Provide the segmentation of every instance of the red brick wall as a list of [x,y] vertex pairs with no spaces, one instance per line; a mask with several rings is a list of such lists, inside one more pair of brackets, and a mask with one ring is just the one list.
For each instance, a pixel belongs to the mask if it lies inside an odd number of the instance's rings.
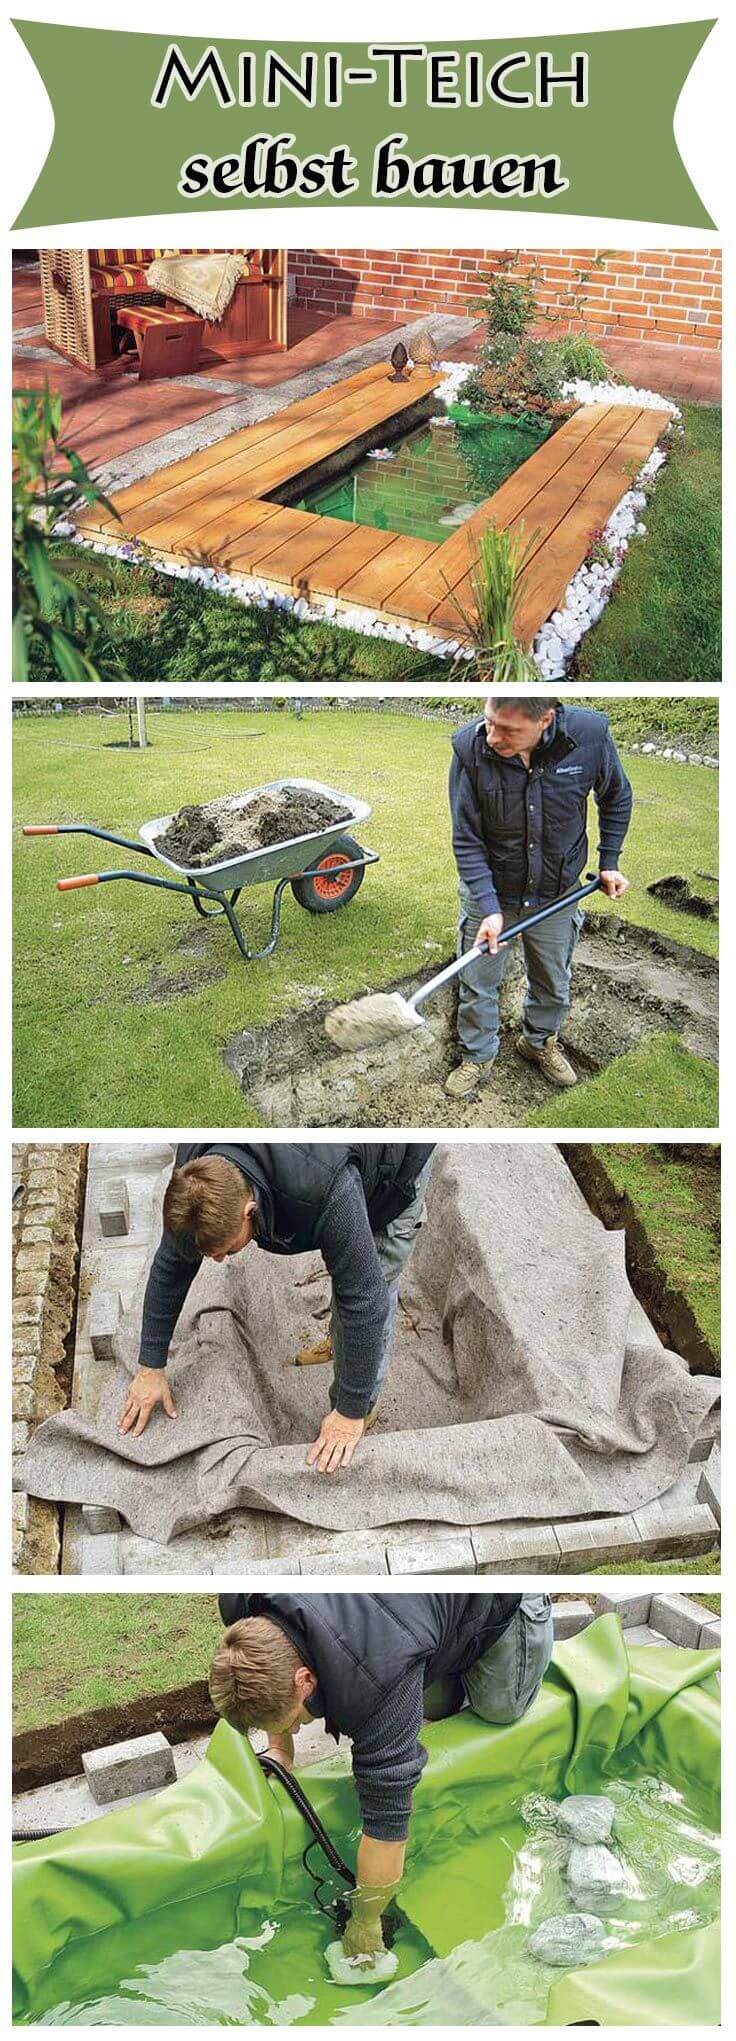
[[[600,337],[617,335],[716,349],[721,345],[721,252],[711,248],[690,250],[606,251],[600,268],[593,270],[587,287],[585,327]],[[497,250],[290,250],[289,263],[299,300],[326,312],[362,316],[385,311],[405,318],[442,311],[462,314],[478,291],[478,273],[492,269]],[[536,263],[539,302],[547,310],[564,309],[565,292],[575,285],[576,271],[589,265],[596,250],[541,250],[520,254],[519,268]]]

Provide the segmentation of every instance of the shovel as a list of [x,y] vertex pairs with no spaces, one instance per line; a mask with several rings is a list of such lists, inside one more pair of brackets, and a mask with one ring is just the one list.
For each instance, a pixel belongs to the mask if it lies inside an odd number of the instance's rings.
[[[425,1019],[417,1009],[474,961],[487,953],[487,943],[475,946],[447,966],[407,999],[397,992],[372,994],[335,1009],[325,1018],[325,1027],[329,1037],[339,1048],[347,1051],[376,1046],[422,1027]],[[586,882],[503,931],[499,938],[499,948],[562,910],[573,906],[600,888],[599,875],[587,874]]]

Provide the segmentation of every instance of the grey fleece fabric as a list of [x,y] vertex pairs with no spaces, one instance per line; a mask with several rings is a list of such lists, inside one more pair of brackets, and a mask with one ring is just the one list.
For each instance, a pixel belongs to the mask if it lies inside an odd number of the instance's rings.
[[684,1469],[696,1439],[710,1436],[719,1387],[711,1378],[691,1376],[683,1360],[662,1346],[632,1295],[626,1272],[623,1233],[608,1233],[589,1211],[559,1152],[550,1144],[449,1144],[435,1156],[426,1219],[404,1277],[392,1368],[381,1402],[381,1422],[338,1478],[326,1478],[306,1466],[306,1450],[327,1408],[327,1369],[290,1367],[298,1349],[324,1332],[330,1285],[316,1254],[286,1260],[255,1251],[201,1270],[182,1314],[168,1372],[180,1413],[176,1424],[157,1412],[139,1441],[116,1429],[129,1377],[136,1367],[145,1273],[122,1330],[119,1356],[92,1422],[69,1410],[38,1429],[23,1462],[21,1481],[32,1495],[115,1506],[136,1532],[160,1542],[237,1506],[265,1507],[326,1529],[351,1530],[424,1520],[464,1525],[532,1518],[545,1521],[629,1512],[662,1494]]

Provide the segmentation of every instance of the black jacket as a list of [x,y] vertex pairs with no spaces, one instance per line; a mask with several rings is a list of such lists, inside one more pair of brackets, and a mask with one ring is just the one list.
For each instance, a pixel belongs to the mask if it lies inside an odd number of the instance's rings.
[[388,1840],[406,1835],[412,1792],[427,1757],[419,1741],[422,1690],[436,1680],[467,1671],[506,1630],[521,1603],[521,1595],[336,1593],[329,1594],[231,1593],[219,1597],[220,1614],[227,1625],[243,1617],[266,1616],[285,1632],[319,1682],[309,1706],[315,1717],[324,1717],[329,1733],[347,1735],[353,1743],[353,1765],[360,1798],[364,1831]]
[[576,885],[588,859],[587,802],[593,792],[600,818],[599,869],[616,869],[631,816],[632,793],[604,713],[560,704],[551,727],[532,754],[529,769],[518,756],[503,759],[489,748],[482,718],[454,733],[450,780],[453,847],[459,875],[469,887],[482,917],[514,904],[526,910],[548,902]]
[[[389,1294],[376,1251],[375,1237],[412,1202],[417,1176],[433,1152],[433,1143],[213,1143],[179,1144],[176,1153],[176,1166],[213,1153],[233,1162],[253,1189],[258,1209],[254,1243],[272,1254],[295,1255],[319,1248],[332,1279],[334,1297],[343,1332],[344,1359],[341,1377],[339,1409],[349,1417],[365,1416],[369,1409],[389,1311]],[[164,1233],[154,1256],[145,1294],[140,1352],[142,1366],[165,1367],[175,1326],[202,1259],[193,1236]]]

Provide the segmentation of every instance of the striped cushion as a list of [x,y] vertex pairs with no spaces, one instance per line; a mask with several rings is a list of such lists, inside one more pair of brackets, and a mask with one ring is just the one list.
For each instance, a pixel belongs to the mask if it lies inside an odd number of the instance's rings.
[[133,267],[99,268],[95,266],[90,269],[90,278],[93,291],[114,294],[132,289],[148,289],[146,271],[143,267]]

